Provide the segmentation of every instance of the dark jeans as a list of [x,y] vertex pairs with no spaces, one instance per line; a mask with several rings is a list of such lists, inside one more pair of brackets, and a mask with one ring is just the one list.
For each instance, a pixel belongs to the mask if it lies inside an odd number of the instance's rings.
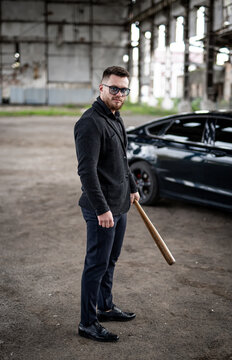
[[126,227],[126,221],[127,215],[125,214],[117,216],[114,216],[114,227],[110,228],[104,228],[98,225],[98,220],[95,212],[82,208],[83,216],[87,224],[87,244],[84,268],[82,276],[81,295],[81,323],[85,326],[92,324],[97,319],[96,312],[96,307],[101,310],[107,310],[111,309],[113,305],[112,298],[113,275],[116,262],[120,254]]

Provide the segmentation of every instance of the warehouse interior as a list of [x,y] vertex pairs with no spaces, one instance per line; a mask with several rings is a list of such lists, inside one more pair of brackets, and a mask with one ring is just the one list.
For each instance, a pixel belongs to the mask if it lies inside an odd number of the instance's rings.
[[191,109],[191,101],[201,98],[201,108],[205,109],[230,108],[232,104],[232,68],[231,61],[232,39],[232,0],[119,0],[115,2],[104,0],[65,0],[0,0],[0,63],[1,67],[0,80],[0,104],[62,105],[90,103],[97,95],[102,72],[107,66],[118,65],[126,67],[131,75],[131,102],[143,102],[153,106],[161,103],[163,108],[170,109],[178,99],[179,111],[187,111]]

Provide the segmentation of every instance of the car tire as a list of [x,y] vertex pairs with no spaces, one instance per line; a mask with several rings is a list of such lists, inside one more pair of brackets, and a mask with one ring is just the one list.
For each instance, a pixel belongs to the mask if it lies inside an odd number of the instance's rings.
[[158,183],[156,176],[154,172],[149,164],[143,161],[139,161],[134,163],[130,166],[130,168],[135,180],[138,187],[138,190],[140,194],[140,203],[146,205],[150,205],[155,203],[158,199],[159,198]]

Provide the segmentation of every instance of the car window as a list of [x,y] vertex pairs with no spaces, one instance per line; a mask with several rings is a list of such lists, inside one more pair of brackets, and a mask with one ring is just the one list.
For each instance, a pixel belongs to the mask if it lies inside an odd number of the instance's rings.
[[176,119],[172,124],[167,130],[164,135],[164,139],[168,139],[172,140],[181,141],[202,142],[202,135],[204,130],[206,118],[200,118],[194,117],[196,118],[180,119]]
[[232,120],[220,119],[218,119],[216,125],[215,144],[215,146],[229,148],[227,149],[232,149]]
[[156,124],[148,127],[147,129],[149,134],[152,135],[157,135],[157,136],[163,133],[164,130],[167,125],[167,123],[164,123],[160,124]]

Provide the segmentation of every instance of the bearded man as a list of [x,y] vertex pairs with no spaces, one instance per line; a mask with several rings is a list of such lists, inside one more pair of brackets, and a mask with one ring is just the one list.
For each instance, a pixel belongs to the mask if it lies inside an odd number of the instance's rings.
[[113,303],[112,289],[114,269],[121,250],[126,227],[126,217],[131,204],[139,198],[137,187],[129,168],[126,153],[127,139],[125,129],[119,111],[130,91],[129,86],[129,73],[124,68],[117,66],[107,67],[103,73],[102,80],[99,86],[100,95],[90,108],[81,117],[75,126],[74,131],[78,164],[78,172],[82,185],[82,193],[79,202],[87,227],[87,241],[85,262],[82,276],[81,295],[81,320],[79,326],[79,335],[88,338],[99,341],[116,341],[120,338],[116,334],[112,334],[99,323],[105,321],[127,321],[135,318],[135,314],[131,312],[124,312]]

